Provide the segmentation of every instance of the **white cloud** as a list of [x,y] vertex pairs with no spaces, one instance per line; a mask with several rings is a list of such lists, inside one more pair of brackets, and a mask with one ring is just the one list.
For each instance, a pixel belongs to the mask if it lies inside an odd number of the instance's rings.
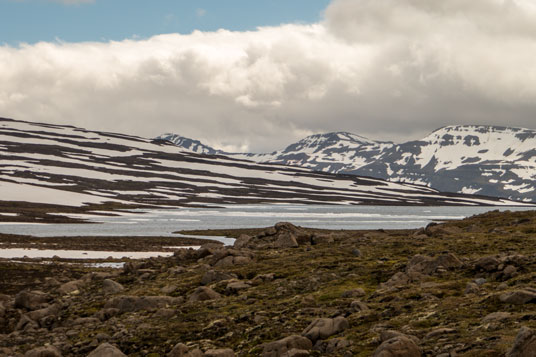
[[28,120],[75,124],[95,129],[113,130],[149,136],[171,131],[203,140],[217,146],[236,149],[246,147],[259,151],[279,148],[307,134],[318,131],[347,130],[377,138],[405,139],[419,136],[442,125],[464,123],[500,124],[535,128],[536,94],[536,10],[531,1],[465,0],[431,1],[425,0],[335,0],[326,11],[326,21],[312,25],[287,25],[248,32],[219,31],[212,33],[195,32],[189,35],[163,35],[144,40],[103,43],[44,43],[0,48],[0,115]]

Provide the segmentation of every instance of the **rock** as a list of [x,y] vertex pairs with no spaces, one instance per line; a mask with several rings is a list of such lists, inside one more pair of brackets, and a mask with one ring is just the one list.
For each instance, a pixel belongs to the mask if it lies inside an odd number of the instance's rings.
[[102,309],[94,315],[99,319],[99,320],[104,322],[105,321],[119,314],[120,312],[120,310],[116,308],[105,308],[103,309]]
[[104,293],[107,294],[113,294],[118,293],[124,290],[124,288],[121,284],[114,281],[110,279],[105,279],[103,282],[103,286],[102,288]]
[[522,327],[518,333],[511,349],[506,355],[506,357],[536,357],[536,335],[534,331],[526,327]]
[[119,349],[112,345],[108,343],[104,343],[100,345],[86,357],[121,357],[125,356],[126,357],[126,355],[122,353]]
[[365,291],[361,288],[356,288],[358,289],[354,289],[343,292],[341,295],[342,298],[351,298],[362,297],[366,295]]
[[219,260],[215,263],[212,265],[215,267],[232,267],[238,265],[243,265],[247,264],[251,262],[251,258],[247,256],[237,256],[229,255]]
[[346,318],[342,317],[338,317],[333,319],[329,318],[320,318],[313,321],[301,334],[311,340],[313,343],[320,339],[325,339],[340,332],[341,332],[349,327],[349,324]]
[[380,342],[384,342],[397,337],[403,337],[407,338],[411,340],[416,344],[417,344],[421,343],[418,337],[412,335],[408,335],[398,331],[394,330],[382,330],[380,334]]
[[23,308],[29,310],[35,310],[40,309],[46,307],[47,303],[51,301],[51,297],[43,292],[39,291],[22,291],[16,295],[14,304],[15,308]]
[[289,352],[293,350],[296,351],[306,351],[312,349],[312,342],[308,338],[300,336],[294,335],[282,339],[277,341],[272,342],[265,344],[262,353],[262,357],[286,357],[290,356]]
[[487,282],[487,279],[483,278],[478,278],[474,280],[475,281],[473,282],[479,286],[481,286]]
[[488,257],[483,257],[479,259],[475,262],[475,268],[476,270],[480,270],[488,272],[492,272],[498,270],[498,267],[500,263],[498,259],[492,256],[486,256]]
[[25,315],[22,315],[14,329],[17,331],[21,331],[31,329],[36,329],[39,327],[37,322],[31,319],[28,315],[24,314]]
[[62,356],[61,352],[55,347],[53,346],[47,346],[38,348],[29,351],[23,356],[27,357],[60,357]]
[[167,285],[160,290],[160,291],[165,294],[168,295],[176,291],[178,287],[175,285]]
[[332,354],[338,351],[340,352],[348,347],[352,344],[347,339],[341,338],[333,338],[325,341],[318,340],[314,346],[314,350],[322,353],[323,354]]
[[356,257],[361,257],[362,255],[361,251],[359,249],[355,248],[352,251],[352,255],[354,255]]
[[207,287],[199,287],[189,296],[188,301],[190,302],[194,302],[211,300],[220,299],[221,295],[217,293],[213,290]]
[[167,357],[203,357],[204,355],[202,351],[198,349],[193,350],[189,352],[189,349],[185,344],[179,343],[167,354]]
[[205,350],[204,356],[207,357],[234,357],[235,355],[233,350],[229,349],[210,349],[206,351]]
[[82,280],[75,280],[63,284],[58,288],[58,292],[64,295],[76,293],[78,291],[84,286],[86,285],[86,282]]
[[471,294],[477,294],[480,290],[477,284],[472,282],[469,283],[468,282],[464,291],[464,294],[468,295]]
[[350,307],[353,312],[366,311],[370,310],[369,309],[367,305],[363,302],[359,300],[355,300],[351,302]]
[[505,267],[502,273],[504,279],[509,279],[515,276],[517,272],[517,268],[516,267],[512,265],[509,265]]
[[203,275],[203,276],[201,280],[201,284],[203,285],[207,285],[221,281],[235,279],[238,277],[234,274],[229,273],[210,270]]
[[504,293],[499,296],[500,301],[504,303],[521,305],[527,303],[536,302],[536,292],[525,289],[526,290],[517,290],[509,292]]
[[237,249],[240,249],[246,247],[248,243],[252,240],[252,237],[248,235],[242,234],[235,240],[233,247]]
[[446,334],[455,333],[456,331],[455,329],[449,328],[437,328],[439,329],[435,329],[426,334],[424,338],[427,339],[433,338],[439,336],[445,335]]
[[118,296],[109,301],[105,305],[105,309],[118,309],[120,313],[130,312],[144,310],[149,310],[162,308],[179,303],[181,299],[174,298],[167,296]]
[[482,321],[483,323],[496,322],[500,322],[511,318],[513,314],[506,312],[496,312],[486,315],[483,319],[482,317]]
[[299,245],[294,235],[293,236],[290,232],[286,232],[284,233],[279,235],[278,239],[274,242],[274,247],[279,249],[290,248],[295,248],[299,247]]
[[417,273],[425,275],[430,275],[436,272],[440,266],[445,269],[454,269],[463,266],[463,264],[455,255],[451,253],[446,253],[448,254],[443,254],[435,258],[433,258],[421,255],[417,255],[412,258],[408,264],[406,271],[409,274],[413,273]]
[[385,341],[378,347],[372,357],[421,357],[421,351],[419,347],[411,339],[406,336],[399,336],[391,338]]
[[267,273],[269,274],[264,274],[258,275],[250,282],[254,285],[260,285],[260,284],[273,281],[275,278],[275,274],[273,273]]
[[242,281],[232,281],[227,284],[226,288],[226,292],[229,294],[236,294],[240,292],[241,291],[249,289],[251,286],[248,284]]
[[397,272],[386,282],[381,284],[381,287],[392,287],[405,286],[410,282],[410,278],[409,277],[406,273],[402,272]]

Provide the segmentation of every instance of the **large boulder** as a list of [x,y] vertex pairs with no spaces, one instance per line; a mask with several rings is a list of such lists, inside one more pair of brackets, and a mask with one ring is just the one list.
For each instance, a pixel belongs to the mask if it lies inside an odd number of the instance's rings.
[[29,351],[23,356],[28,357],[61,357],[62,355],[61,353],[56,347],[52,346],[47,346],[43,347],[40,347]]
[[121,284],[110,279],[104,279],[102,289],[104,294],[113,294],[118,293],[124,290],[124,288]]
[[126,357],[126,355],[122,353],[119,349],[112,345],[108,343],[104,343],[100,345],[86,357]]
[[510,351],[506,355],[506,357],[536,357],[536,333],[532,330],[526,327],[522,327],[518,333],[514,342],[513,346]]
[[221,297],[222,296],[213,290],[207,287],[199,287],[188,297],[188,301],[190,302],[194,302],[211,300],[220,299]]
[[313,346],[311,340],[303,336],[293,335],[294,336],[289,336],[280,340],[272,342],[265,344],[262,353],[262,357],[289,357],[291,352],[295,354],[296,351],[306,351],[311,350]]
[[178,343],[167,355],[167,357],[203,357],[204,355],[202,351],[198,349],[191,350],[186,345],[182,343]]
[[47,294],[41,291],[22,291],[16,295],[14,305],[15,303],[15,308],[23,308],[31,311],[43,308],[47,306],[47,303],[51,301],[51,297]]
[[203,276],[201,280],[201,284],[203,285],[207,285],[221,281],[235,279],[238,277],[234,274],[229,273],[225,272],[221,272],[212,270],[208,270]]
[[528,303],[536,302],[536,289],[527,288],[522,290],[517,290],[504,293],[499,296],[500,301],[504,303],[520,305]]
[[408,337],[403,335],[399,335],[383,342],[376,350],[373,357],[419,357],[423,354],[420,349],[415,342]]
[[71,294],[76,293],[74,292],[79,292],[81,288],[87,284],[87,282],[83,280],[75,280],[63,284],[58,288],[58,292],[64,295]]
[[205,350],[204,357],[234,357],[235,355],[233,350],[231,349],[210,349],[206,351]]
[[313,321],[301,334],[309,339],[314,343],[320,339],[325,339],[340,332],[341,332],[349,327],[349,324],[346,318],[342,317],[338,317],[333,319],[329,318],[320,318]]
[[244,235],[239,237],[235,242],[234,248],[248,248],[253,249],[276,248],[282,249],[285,248],[294,248],[307,243],[311,243],[312,235],[302,228],[287,222],[281,222],[272,227],[268,228],[255,236],[248,236]]
[[435,273],[439,267],[446,269],[453,269],[461,267],[463,264],[455,255],[451,253],[446,253],[448,254],[443,254],[434,258],[426,256],[421,255],[417,255],[412,258],[408,264],[406,271],[409,274],[416,273],[426,275],[430,275]]
[[118,309],[120,313],[131,312],[145,310],[150,310],[162,308],[180,303],[181,299],[167,296],[119,296],[112,299],[105,304],[105,309]]

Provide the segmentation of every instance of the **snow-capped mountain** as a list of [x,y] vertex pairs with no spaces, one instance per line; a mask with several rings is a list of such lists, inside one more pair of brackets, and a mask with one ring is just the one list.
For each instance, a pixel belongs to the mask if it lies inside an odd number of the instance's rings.
[[450,126],[439,129],[420,140],[397,144],[370,140],[357,135],[342,132],[313,135],[287,147],[286,149],[269,154],[239,154],[217,153],[254,160],[258,162],[267,162],[304,167],[319,171],[335,173],[346,173],[380,178],[396,182],[406,182],[426,185],[445,192],[476,193],[489,196],[504,197],[517,200],[536,201],[536,130],[491,126],[467,126]]
[[200,141],[187,138],[177,134],[167,133],[157,137],[155,140],[159,140],[168,141],[174,144],[187,150],[195,153],[202,154],[214,155],[219,153],[219,151],[201,143]]
[[443,194],[433,189],[414,185],[389,182],[378,179],[338,174],[315,172],[308,169],[271,164],[260,164],[256,162],[222,156],[206,155],[183,151],[168,142],[118,134],[92,131],[69,126],[48,125],[0,118],[0,201],[17,201],[47,204],[76,206],[108,203],[167,206],[193,206],[219,204],[275,203],[334,204],[426,205],[511,205],[510,201],[460,194]]

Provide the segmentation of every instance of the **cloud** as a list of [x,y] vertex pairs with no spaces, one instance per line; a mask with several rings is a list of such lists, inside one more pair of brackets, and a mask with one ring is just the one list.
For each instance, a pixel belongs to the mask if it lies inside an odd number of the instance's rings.
[[451,124],[490,124],[535,127],[536,95],[536,8],[531,1],[459,0],[432,2],[425,0],[334,0],[326,11],[325,20],[317,24],[268,27],[249,32],[231,32],[223,30],[211,33],[195,32],[189,35],[169,34],[142,40],[101,43],[42,43],[0,48],[0,115],[21,119],[78,125],[95,129],[112,130],[148,136],[170,131],[202,140],[212,145],[238,150],[245,147],[255,151],[273,150],[313,132],[344,130],[375,138],[399,141],[418,137],[440,126]]

